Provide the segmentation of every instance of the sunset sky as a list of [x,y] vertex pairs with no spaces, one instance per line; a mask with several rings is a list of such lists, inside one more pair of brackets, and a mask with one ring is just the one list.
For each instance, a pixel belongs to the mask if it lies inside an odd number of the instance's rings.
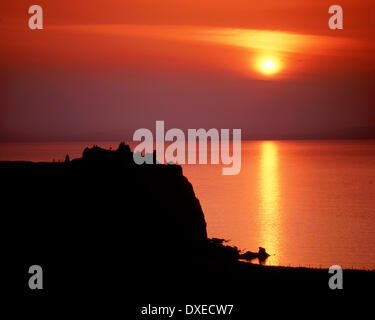
[[[261,1],[241,0],[143,0],[35,1],[14,0],[1,2],[0,69],[1,73],[0,141],[109,140],[129,140],[136,129],[143,127],[153,129],[157,120],[165,120],[167,128],[241,128],[245,139],[318,138],[375,138],[375,2],[371,0],[308,1],[294,0],[265,0]],[[30,30],[28,26],[28,7],[33,4],[41,5],[44,11],[44,30]],[[342,5],[344,13],[344,29],[332,31],[328,26],[328,7],[333,4]]]

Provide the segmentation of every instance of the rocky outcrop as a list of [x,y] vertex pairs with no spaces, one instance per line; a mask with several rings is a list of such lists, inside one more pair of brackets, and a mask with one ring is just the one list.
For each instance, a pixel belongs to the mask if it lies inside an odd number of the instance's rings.
[[[122,142],[117,150],[107,150],[96,146],[85,149],[81,158],[71,160],[67,156],[64,162],[43,163],[23,162],[0,162],[3,184],[7,185],[6,198],[11,203],[12,215],[8,215],[9,223],[15,237],[32,240],[36,247],[31,256],[52,257],[75,257],[81,260],[81,253],[88,259],[106,258],[110,260],[125,259],[131,261],[138,259],[149,260],[174,259],[196,255],[207,241],[206,224],[200,204],[189,181],[183,175],[181,166],[175,165],[148,164],[138,165],[133,162],[133,154],[128,146]],[[19,244],[19,250],[26,256],[31,255],[24,244]]]

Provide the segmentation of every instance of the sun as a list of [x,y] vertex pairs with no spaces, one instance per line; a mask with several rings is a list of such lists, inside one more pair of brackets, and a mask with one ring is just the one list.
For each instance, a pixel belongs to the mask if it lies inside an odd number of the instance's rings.
[[279,60],[275,57],[267,57],[263,56],[258,58],[255,65],[256,69],[261,73],[265,75],[273,75],[277,73],[281,70],[281,65]]
[[276,65],[274,61],[270,60],[267,60],[263,62],[261,67],[263,72],[264,73],[268,74],[269,73],[275,73],[276,67]]

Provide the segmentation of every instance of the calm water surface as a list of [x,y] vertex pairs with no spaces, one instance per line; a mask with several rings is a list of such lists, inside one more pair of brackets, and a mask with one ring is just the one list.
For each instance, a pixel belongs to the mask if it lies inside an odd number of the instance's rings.
[[[264,246],[271,255],[266,264],[321,267],[337,264],[347,267],[375,269],[375,141],[250,141],[242,143],[242,168],[240,174],[235,176],[222,176],[221,165],[184,165],[184,173],[192,183],[203,208],[207,222],[209,236],[230,239],[230,244],[235,245],[242,249],[256,251],[259,246]],[[40,161],[63,160],[68,152],[71,158],[80,156],[85,146],[92,146],[93,142],[71,142],[67,143],[0,143],[0,160],[27,160]],[[117,147],[117,142],[97,143],[104,147]]]

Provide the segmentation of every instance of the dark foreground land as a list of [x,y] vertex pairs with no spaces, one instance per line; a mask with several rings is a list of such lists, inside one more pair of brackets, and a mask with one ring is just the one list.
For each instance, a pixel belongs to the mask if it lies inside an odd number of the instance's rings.
[[[370,297],[375,283],[375,272],[344,270],[344,290],[330,290],[328,286],[328,270],[318,269],[270,267],[238,261],[238,251],[224,244],[207,238],[204,215],[191,185],[183,175],[181,167],[173,165],[134,165],[132,151],[122,143],[117,151],[104,150],[97,147],[85,150],[81,158],[58,163],[0,162],[0,171],[2,179],[2,238],[4,278],[3,289],[10,303],[16,305],[15,311],[26,307],[38,313],[46,309],[60,313],[89,315],[93,314],[118,312],[127,319],[147,319],[140,311],[143,306],[151,305],[172,306],[183,306],[187,304],[234,304],[232,317],[245,318],[255,312],[280,314],[282,310],[294,310],[302,304],[312,312],[324,304],[330,306],[353,299]],[[30,266],[35,264],[43,267],[43,290],[30,290],[28,284]],[[195,318],[177,313],[174,318]],[[165,315],[150,319],[163,319],[169,317]],[[229,318],[215,315],[214,319]]]

